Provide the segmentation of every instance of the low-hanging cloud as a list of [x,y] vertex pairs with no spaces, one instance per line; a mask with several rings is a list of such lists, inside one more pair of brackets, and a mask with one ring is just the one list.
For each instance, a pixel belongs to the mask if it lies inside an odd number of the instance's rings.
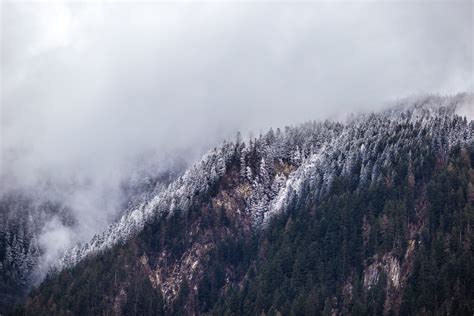
[[[451,3],[363,2],[345,3],[247,3],[160,3],[75,3],[16,3],[2,1],[1,64],[1,162],[2,190],[34,187],[67,201],[75,211],[74,215],[85,231],[82,240],[104,225],[118,212],[119,184],[135,167],[137,156],[150,156],[151,166],[170,153],[179,152],[192,162],[206,148],[232,136],[239,130],[245,133],[309,120],[336,117],[352,112],[370,110],[388,100],[412,94],[431,93],[450,94],[473,90],[473,5],[471,1]],[[56,239],[50,232],[43,240]]]

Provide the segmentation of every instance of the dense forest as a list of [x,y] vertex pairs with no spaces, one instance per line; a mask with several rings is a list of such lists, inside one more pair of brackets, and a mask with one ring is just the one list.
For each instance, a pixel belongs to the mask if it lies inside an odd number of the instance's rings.
[[[470,226],[474,218],[473,199],[474,172],[473,165],[474,152],[472,148],[454,149],[445,165],[437,165],[433,156],[432,163],[422,166],[408,164],[408,157],[400,157],[397,175],[391,184],[357,192],[351,191],[352,178],[340,178],[329,196],[318,203],[312,202],[308,192],[308,202],[296,203],[289,212],[275,219],[265,232],[258,239],[258,246],[254,253],[254,266],[250,267],[245,278],[241,284],[229,287],[210,311],[216,314],[255,314],[312,315],[337,313],[358,315],[377,314],[426,314],[471,315],[474,310],[474,264],[473,247],[474,235]],[[211,280],[206,281],[214,284],[219,282],[219,263]]]
[[219,315],[315,315],[324,314],[385,315],[432,314],[471,315],[474,311],[474,256],[472,223],[474,219],[474,166],[473,123],[456,115],[451,107],[433,107],[431,99],[422,104],[356,118],[346,125],[330,122],[305,124],[299,127],[269,132],[246,143],[239,138],[213,150],[158,197],[127,213],[121,222],[95,238],[88,244],[69,253],[40,286],[33,290],[24,304],[16,307],[12,314],[41,315],[88,314],[160,315],[204,314]]
[[[266,230],[252,235],[221,239],[209,254],[202,278],[197,285],[197,294],[193,296],[185,280],[175,301],[166,310],[172,315],[192,311],[213,314],[256,314],[311,315],[339,313],[359,315],[388,313],[401,314],[437,314],[470,315],[473,311],[474,296],[471,285],[474,281],[473,231],[470,226],[474,218],[473,200],[474,196],[474,148],[454,148],[446,164],[440,164],[432,157],[430,165],[419,166],[415,163],[411,166],[401,157],[397,175],[390,185],[354,192],[352,178],[342,177],[337,179],[330,194],[318,203],[313,202],[309,191],[306,199],[295,202],[290,211],[273,219]],[[24,310],[18,312],[51,314],[72,312],[76,314],[98,314],[114,312],[117,304],[123,303],[119,311],[125,315],[162,314],[166,309],[162,295],[153,285],[142,262],[144,254],[151,257],[165,247],[170,251],[167,261],[179,260],[187,243],[192,242],[187,236],[186,222],[200,221],[200,229],[214,231],[235,225],[225,214],[215,211],[205,215],[194,213],[174,213],[164,222],[149,224],[137,238],[80,263],[77,267],[64,271],[57,277],[52,277],[32,293]],[[233,276],[232,280],[226,280],[227,274]]]

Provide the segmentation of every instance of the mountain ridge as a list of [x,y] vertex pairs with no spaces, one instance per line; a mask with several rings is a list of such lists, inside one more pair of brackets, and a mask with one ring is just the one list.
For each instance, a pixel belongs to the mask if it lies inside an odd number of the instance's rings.
[[[474,199],[473,163],[474,159],[473,133],[474,123],[456,114],[457,107],[470,95],[459,95],[454,97],[428,97],[395,109],[354,117],[344,124],[337,122],[310,122],[269,132],[247,142],[239,138],[209,151],[203,158],[160,192],[126,213],[122,219],[84,246],[70,250],[39,287],[32,291],[24,306],[18,308],[17,313],[142,314],[250,314],[263,313],[327,314],[404,313],[443,309],[453,312],[455,303],[464,311],[473,310],[467,286],[472,278],[469,269],[473,237],[468,223]],[[424,283],[420,283],[419,276],[444,280],[438,299],[426,300]],[[443,248],[450,260],[428,259],[434,246]],[[441,276],[422,271],[425,260],[435,260]],[[445,293],[455,290],[459,293],[453,300]],[[443,180],[449,191],[441,197]],[[453,279],[447,270],[457,268]]]
[[[59,269],[73,265],[90,253],[100,251],[126,239],[128,235],[132,235],[141,229],[145,222],[149,221],[156,209],[172,211],[176,209],[185,210],[189,208],[191,191],[203,192],[225,172],[226,164],[230,158],[233,144],[225,142],[222,146],[211,150],[166,189],[151,199],[142,203],[136,208],[129,210],[118,222],[113,224],[104,232],[94,236],[92,240],[81,247],[75,247],[66,253],[57,265]],[[409,105],[400,100],[395,107],[380,112],[382,119],[388,119],[397,124],[396,119],[404,120],[409,124],[419,123],[421,128],[426,128],[430,118],[438,111],[446,111],[446,115],[455,115],[456,107],[463,103],[470,96],[464,93],[457,96],[445,98],[441,97],[431,96],[424,99],[418,99],[414,104]],[[347,126],[335,124],[327,133],[333,132],[338,133],[337,128],[341,128],[340,135],[323,135],[330,138],[316,145],[321,147],[317,153],[313,147],[304,157],[305,161],[300,167],[304,167],[299,173],[311,172],[321,167],[323,159],[328,159],[327,150],[336,150],[340,143],[355,141],[343,132],[353,125],[368,119],[375,114],[362,114],[352,119]],[[256,217],[264,217],[254,220],[257,226],[271,217],[271,213],[279,213],[284,206],[279,204],[287,202],[292,189],[298,190],[298,180],[303,175],[299,174],[286,181],[290,181],[276,199],[271,201],[270,213],[266,210],[256,213]],[[450,144],[456,142],[456,133],[446,135]],[[473,133],[463,136],[465,142],[471,141]],[[295,155],[300,156],[299,148],[295,148]],[[257,203],[252,206],[256,209],[263,206]],[[296,161],[302,157],[293,157]],[[336,143],[331,143],[334,137]],[[346,137],[338,140],[339,136]],[[345,172],[351,167],[346,167]],[[277,186],[282,184],[276,182]],[[319,156],[323,154],[323,158]]]

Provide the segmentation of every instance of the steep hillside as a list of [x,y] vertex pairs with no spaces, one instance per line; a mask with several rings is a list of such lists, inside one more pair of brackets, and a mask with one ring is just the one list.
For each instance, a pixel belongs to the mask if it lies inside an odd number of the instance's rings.
[[[317,200],[308,189],[304,200],[297,200],[289,210],[272,221],[267,230],[258,237],[258,246],[253,255],[253,264],[239,280],[228,285],[210,311],[214,314],[256,315],[262,313],[274,315],[279,312],[284,315],[350,314],[354,315],[381,314],[409,315],[418,314],[469,315],[474,312],[474,294],[472,290],[474,279],[474,234],[471,227],[474,213],[474,147],[454,147],[445,162],[438,162],[434,156],[424,155],[429,161],[423,165],[410,160],[409,155],[401,154],[399,165],[391,178],[377,186],[353,190],[353,177],[337,176],[328,196]],[[202,284],[215,284],[219,269],[212,265]]]
[[116,223],[87,243],[68,251],[43,284],[32,292],[25,305],[18,308],[17,313],[36,314],[72,313],[77,314],[186,314],[198,313],[269,314],[358,313],[424,313],[432,311],[460,314],[473,312],[473,297],[469,285],[474,279],[471,223],[473,216],[474,183],[473,166],[474,151],[472,141],[474,124],[455,114],[456,106],[466,101],[466,95],[447,98],[429,97],[376,114],[357,116],[344,124],[333,122],[310,122],[297,127],[273,130],[244,144],[239,138],[213,150],[169,186],[130,210]]

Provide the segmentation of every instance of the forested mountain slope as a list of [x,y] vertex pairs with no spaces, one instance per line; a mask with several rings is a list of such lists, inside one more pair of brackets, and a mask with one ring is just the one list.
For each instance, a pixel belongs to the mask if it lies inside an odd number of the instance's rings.
[[408,313],[473,314],[474,296],[470,287],[474,280],[473,242],[472,222],[474,218],[473,122],[455,114],[456,107],[472,100],[471,96],[459,95],[454,97],[430,97],[402,103],[392,109],[375,114],[356,116],[344,124],[336,122],[310,122],[297,127],[273,130],[246,143],[238,139],[213,150],[169,186],[128,211],[120,220],[86,244],[68,251],[43,284],[33,291],[24,306],[18,308],[15,312],[30,314],[180,314],[184,313],[247,314],[327,314]]

